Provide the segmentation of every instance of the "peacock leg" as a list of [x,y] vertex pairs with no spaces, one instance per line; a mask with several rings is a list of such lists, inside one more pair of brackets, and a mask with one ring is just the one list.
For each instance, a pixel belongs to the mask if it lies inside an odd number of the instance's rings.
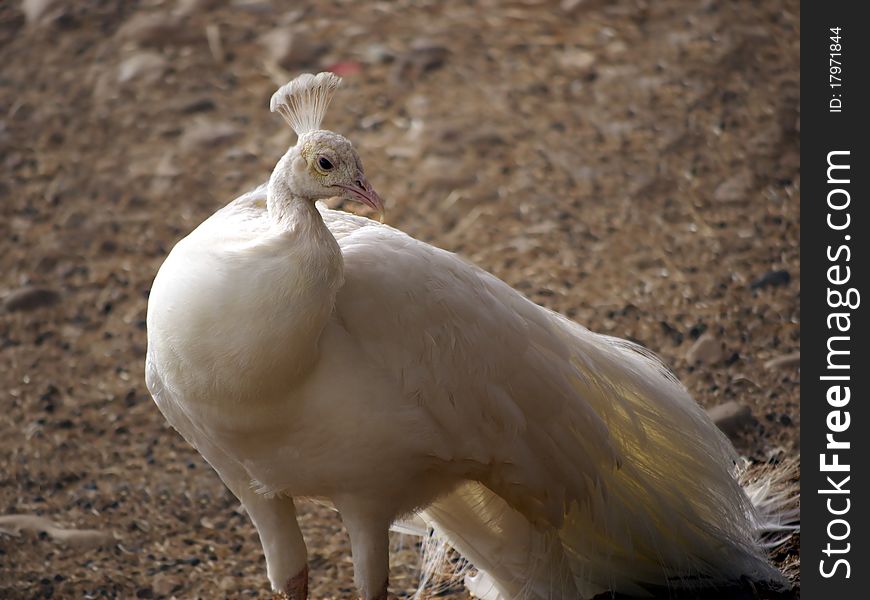
[[293,600],[308,600],[308,577],[307,552],[304,540],[298,525],[294,501],[289,497],[280,496],[272,498],[265,497],[257,493],[247,484],[238,484],[228,485],[241,502],[257,529],[265,556],[268,576],[278,598]]
[[389,570],[389,541],[388,534],[392,516],[387,513],[375,502],[371,502],[355,497],[347,497],[340,499],[336,498],[335,502],[350,537],[354,571],[354,578],[361,600],[386,600]]

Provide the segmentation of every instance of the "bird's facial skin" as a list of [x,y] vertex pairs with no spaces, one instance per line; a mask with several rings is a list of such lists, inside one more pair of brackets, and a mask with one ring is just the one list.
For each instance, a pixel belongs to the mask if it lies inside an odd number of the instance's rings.
[[384,209],[383,201],[367,180],[365,176],[360,158],[348,140],[335,133],[321,130],[305,134],[299,142],[301,146],[300,156],[304,164],[300,163],[299,168],[304,169],[315,187],[320,189],[323,197],[339,196],[343,199],[361,203],[375,210],[383,221]]

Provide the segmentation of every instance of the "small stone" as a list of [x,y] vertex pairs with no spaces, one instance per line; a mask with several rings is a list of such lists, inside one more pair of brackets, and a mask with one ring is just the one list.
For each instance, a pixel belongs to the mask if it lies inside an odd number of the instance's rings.
[[120,28],[116,34],[120,39],[144,46],[159,46],[171,42],[177,43],[190,40],[190,30],[183,27],[180,19],[172,15],[160,13],[141,13],[135,15]]
[[562,11],[568,14],[572,14],[576,10],[584,4],[585,0],[562,0],[560,3],[560,7]]
[[26,286],[12,292],[3,299],[3,304],[7,312],[24,311],[28,311],[43,307],[50,306],[58,303],[61,298],[60,294],[55,290],[47,287],[35,286]]
[[175,153],[171,152],[167,152],[162,156],[154,170],[154,175],[171,178],[176,177],[182,174],[181,163]]
[[35,268],[36,271],[43,273],[47,273],[53,270],[57,265],[60,261],[61,257],[57,255],[43,255],[39,260]]
[[699,364],[712,364],[717,362],[723,358],[723,350],[721,342],[712,334],[708,333],[698,338],[686,353],[686,359],[688,363],[692,365]]
[[151,525],[146,521],[142,519],[134,519],[132,526],[140,531],[147,533],[151,531]]
[[754,177],[750,171],[743,171],[722,182],[716,189],[713,194],[714,199],[721,202],[739,202],[749,199],[750,191],[754,182]]
[[473,172],[462,164],[456,165],[456,161],[452,158],[440,157],[432,155],[425,158],[421,161],[418,170],[420,177],[421,185],[424,190],[432,190],[442,194],[446,194],[455,189],[469,187],[477,181]]
[[786,369],[800,366],[800,352],[789,353],[769,360],[764,363],[764,367],[769,370],[782,369]]
[[242,135],[241,130],[233,124],[228,122],[203,122],[188,128],[183,135],[180,142],[182,146],[187,149],[201,149],[228,142],[236,139]]
[[212,56],[216,63],[220,64],[224,62],[226,58],[223,41],[219,24],[215,23],[209,23],[205,29],[206,37],[209,49]]
[[179,15],[185,16],[210,10],[219,4],[218,0],[178,0],[175,13]]
[[366,62],[373,64],[381,64],[390,62],[395,59],[395,56],[389,48],[389,47],[379,43],[369,44],[363,51],[362,54]]
[[261,36],[260,41],[273,61],[283,68],[292,69],[315,64],[319,57],[325,53],[326,45],[316,43],[304,34],[291,32],[283,28],[277,28]]
[[713,407],[708,410],[708,415],[721,431],[727,435],[731,436],[750,424],[753,420],[750,408],[747,406],[732,400]]
[[791,276],[788,270],[775,270],[764,274],[750,283],[750,289],[759,289],[771,286],[776,287],[787,285],[791,280]]
[[106,239],[101,242],[99,248],[100,252],[106,254],[114,254],[118,249],[118,245],[116,241],[112,239]]
[[395,63],[390,74],[390,80],[396,85],[420,79],[425,74],[443,67],[451,53],[446,47],[426,39],[418,39],[412,45],[409,51],[400,57]]
[[158,596],[169,596],[175,588],[177,584],[172,578],[165,573],[159,573],[153,578],[151,587]]
[[800,167],[800,153],[797,151],[791,151],[783,154],[779,159],[779,165],[781,169],[788,171],[798,171]]
[[582,49],[576,48],[564,51],[559,57],[559,62],[562,68],[580,71],[585,71],[592,67],[596,61],[596,56],[592,52]]
[[676,345],[682,344],[684,337],[683,333],[666,321],[662,320],[659,324],[663,333],[671,338],[672,342]]
[[628,50],[628,46],[624,42],[620,40],[615,40],[605,46],[605,52],[609,57],[613,57],[618,56],[624,53]]
[[215,102],[210,98],[206,96],[197,96],[192,98],[184,98],[174,103],[173,104],[174,109],[183,114],[187,114],[211,111],[215,110],[216,106]]
[[10,515],[0,515],[0,533],[15,535],[23,531],[28,531],[38,535],[40,539],[48,539],[67,546],[85,549],[111,545],[115,542],[113,533],[90,529],[69,529],[60,527],[45,517],[26,514],[12,514]]
[[[232,0],[231,5],[235,9],[253,14],[270,14],[275,12],[275,8],[274,3],[270,0]],[[293,22],[293,15],[296,11],[292,11],[283,15],[284,22]]]
[[21,9],[25,16],[25,19],[28,24],[33,24],[44,23],[62,14],[64,9],[63,4],[56,0],[22,0],[21,5]]
[[423,71],[433,70],[442,67],[450,53],[448,48],[431,40],[425,39],[417,39],[412,43],[410,55],[413,59]]
[[218,583],[218,586],[221,591],[227,592],[235,590],[236,586],[236,578],[229,576],[223,576]]
[[118,70],[118,82],[123,84],[133,80],[139,79],[149,83],[154,83],[160,80],[168,69],[168,62],[162,55],[156,52],[140,52],[129,57],[120,64]]

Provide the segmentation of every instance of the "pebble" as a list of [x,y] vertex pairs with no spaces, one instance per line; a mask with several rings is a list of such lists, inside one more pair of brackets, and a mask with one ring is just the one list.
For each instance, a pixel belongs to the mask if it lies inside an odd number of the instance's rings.
[[146,82],[151,83],[159,81],[168,69],[168,62],[164,56],[156,52],[145,51],[133,55],[127,58],[119,65],[118,72],[118,82],[123,84],[135,80],[140,79]]
[[570,49],[561,54],[558,59],[562,68],[577,71],[583,71],[587,70],[595,64],[596,60],[595,54],[586,50],[580,49]]
[[18,289],[7,295],[3,300],[3,304],[7,312],[27,311],[56,304],[60,301],[61,297],[59,293],[55,290],[47,287],[37,286],[27,286]]
[[750,171],[743,171],[722,182],[718,185],[713,194],[714,199],[721,202],[738,202],[750,199],[749,196],[754,183],[754,177]]
[[753,418],[749,407],[738,402],[731,400],[713,407],[708,410],[708,415],[721,431],[727,435],[731,436],[752,422]]
[[457,165],[455,159],[430,155],[423,159],[418,169],[420,175],[421,187],[425,190],[433,190],[442,194],[446,194],[455,189],[467,187],[474,184],[476,180],[473,170],[468,168],[462,163]]
[[180,142],[182,146],[187,149],[202,149],[234,140],[241,136],[242,132],[238,127],[231,123],[227,122],[203,122],[192,126],[186,130],[182,137]]
[[133,16],[118,30],[117,35],[120,39],[144,46],[159,46],[171,42],[178,42],[189,39],[189,29],[184,28],[179,18],[172,15],[160,13],[141,13]]
[[260,42],[266,50],[270,59],[286,70],[315,64],[321,55],[325,53],[326,45],[316,43],[304,34],[292,32],[283,28],[277,28],[260,36]]
[[[254,14],[270,14],[275,12],[275,8],[274,3],[268,0],[232,0],[231,4],[234,9]],[[285,13],[284,18],[286,20],[293,20],[288,18],[288,14],[293,14],[291,13]]]
[[23,531],[28,531],[39,534],[44,534],[48,538],[59,543],[78,548],[91,548],[110,545],[114,542],[114,536],[108,532],[91,529],[69,529],[61,527],[44,517],[35,515],[22,514],[0,515],[0,532],[15,535]]
[[390,74],[391,83],[399,84],[420,79],[424,74],[441,68],[446,62],[451,52],[446,47],[425,39],[418,39],[412,45],[409,51],[403,55],[396,61]]
[[216,0],[178,0],[175,11],[176,14],[184,16],[206,11],[210,10],[221,3]]
[[158,596],[167,596],[171,595],[177,584],[173,577],[170,576],[165,573],[159,573],[153,578],[151,587]]
[[395,56],[390,49],[390,48],[383,44],[378,43],[374,43],[369,45],[363,50],[362,55],[366,61],[371,64],[381,64],[390,62],[395,59]]
[[224,576],[219,580],[218,584],[219,590],[226,592],[235,590],[237,583],[237,578],[229,576]]
[[717,362],[723,358],[723,350],[721,342],[711,334],[707,333],[698,338],[686,353],[686,359],[688,363],[692,365],[699,364],[712,364]]
[[676,345],[682,344],[684,337],[683,333],[666,321],[660,321],[660,326],[663,333],[671,338],[672,342]]
[[196,96],[188,98],[183,98],[172,104],[173,109],[183,114],[190,114],[200,112],[212,111],[216,109],[216,105],[213,99],[207,96]]
[[21,9],[25,16],[25,19],[28,24],[36,24],[45,22],[49,20],[59,12],[63,12],[62,3],[57,0],[22,0],[21,5]]
[[764,274],[750,283],[750,289],[759,289],[771,286],[776,287],[787,285],[791,280],[791,276],[788,270],[775,270]]
[[560,7],[562,11],[566,13],[571,14],[585,3],[585,0],[562,0],[560,3]]
[[781,370],[800,366],[800,352],[789,353],[769,360],[764,363],[765,369],[772,370]]

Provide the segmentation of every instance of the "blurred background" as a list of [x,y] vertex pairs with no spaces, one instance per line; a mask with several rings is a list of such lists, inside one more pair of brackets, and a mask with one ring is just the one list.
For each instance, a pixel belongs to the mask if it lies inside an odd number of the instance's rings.
[[[264,563],[253,526],[211,469],[165,423],[144,386],[145,310],[152,278],[172,245],[218,208],[264,180],[295,136],[267,106],[272,91],[302,71],[332,70],[346,78],[324,125],[352,139],[387,206],[387,222],[417,237],[466,256],[537,301],[599,331],[638,341],[663,356],[702,404],[731,415],[729,430],[740,452],[756,463],[796,456],[799,427],[800,260],[799,255],[799,3],[795,0],[732,3],[724,0],[548,0],[413,2],[210,0],[28,0],[0,2],[0,516],[0,598],[269,598]],[[312,598],[352,598],[352,568],[347,538],[335,513],[308,505],[301,512],[312,568]],[[414,588],[415,540],[396,538],[391,590],[400,595]],[[797,540],[774,557],[794,576]],[[466,598],[459,586],[447,597]]]

